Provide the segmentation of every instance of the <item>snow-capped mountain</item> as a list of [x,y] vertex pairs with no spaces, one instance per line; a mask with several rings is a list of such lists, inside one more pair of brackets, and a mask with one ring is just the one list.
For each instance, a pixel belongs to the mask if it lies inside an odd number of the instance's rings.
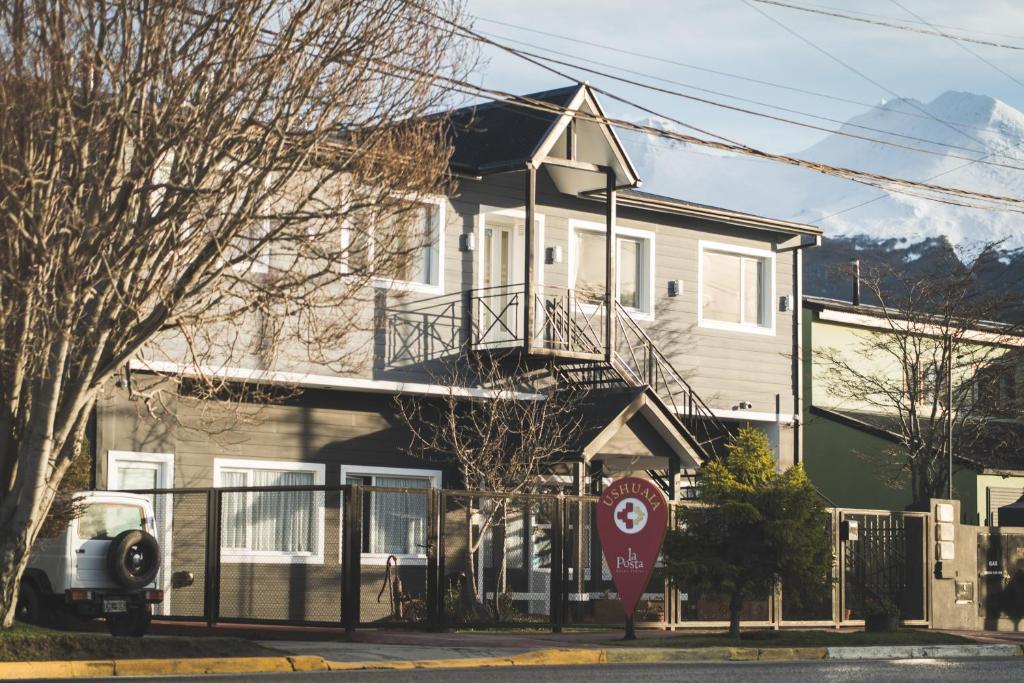
[[[877,256],[912,263],[936,249],[967,249],[999,240],[1007,253],[1001,264],[1019,273],[1024,257],[1011,253],[1024,248],[1024,214],[960,207],[870,187],[795,167],[628,132],[622,136],[644,182],[643,190],[777,218],[821,225],[825,232],[825,246],[808,259],[808,287],[816,294],[832,294],[827,277],[814,271],[819,263],[835,261],[839,252],[857,252],[862,259]],[[997,99],[964,92],[947,92],[927,103],[909,99],[889,100],[850,120],[839,130],[850,135],[872,138],[931,152],[927,153],[834,134],[792,156],[832,165],[989,193],[1024,198],[1024,113]],[[647,120],[646,124],[673,129],[671,122]]]

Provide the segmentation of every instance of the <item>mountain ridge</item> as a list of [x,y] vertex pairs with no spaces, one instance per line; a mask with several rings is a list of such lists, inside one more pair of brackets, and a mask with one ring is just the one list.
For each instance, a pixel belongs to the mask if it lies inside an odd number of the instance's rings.
[[[976,253],[982,245],[997,244],[998,256],[986,272],[1024,296],[1024,217],[1020,213],[955,206],[871,187],[801,168],[627,131],[622,138],[642,177],[646,191],[774,218],[817,225],[824,230],[823,246],[809,252],[805,260],[805,292],[814,295],[849,299],[848,278],[836,276],[836,266],[858,257],[862,262],[893,265],[925,272],[930,262],[950,253]],[[821,163],[994,194],[1024,198],[1024,113],[993,97],[960,91],[945,91],[927,103],[909,98],[893,98],[850,118],[838,131],[876,140],[867,141],[833,133],[791,156]],[[648,118],[644,123],[669,130],[679,129],[675,123]]]

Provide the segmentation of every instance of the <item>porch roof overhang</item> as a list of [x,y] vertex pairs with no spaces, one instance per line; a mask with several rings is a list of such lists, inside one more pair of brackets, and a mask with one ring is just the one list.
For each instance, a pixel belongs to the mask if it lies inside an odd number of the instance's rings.
[[681,470],[698,469],[704,461],[675,426],[672,419],[661,402],[656,399],[647,388],[638,388],[614,397],[603,395],[600,403],[586,413],[587,421],[576,456],[586,463],[601,453],[603,448],[634,418],[643,419],[663,441],[665,445],[677,457]]
[[[463,108],[449,114],[453,153],[450,165],[454,171],[473,176],[484,176],[545,166],[557,189],[564,194],[575,195],[606,190],[608,173],[613,175],[615,189],[638,187],[640,182],[639,176],[618,136],[605,120],[606,116],[590,87],[583,82],[572,86]],[[549,110],[537,110],[546,105]]]

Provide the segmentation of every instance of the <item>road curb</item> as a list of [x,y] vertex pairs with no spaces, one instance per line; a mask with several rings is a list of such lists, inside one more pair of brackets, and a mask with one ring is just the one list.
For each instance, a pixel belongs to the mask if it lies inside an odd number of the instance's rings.
[[276,657],[149,659],[127,659],[76,661],[0,662],[0,680],[17,679],[55,679],[126,676],[195,675],[241,673],[260,673],[328,670],[328,664],[323,658],[315,656],[282,656]]
[[590,648],[538,650],[505,657],[494,657],[399,661],[326,662],[331,671],[360,670],[392,670],[501,667],[506,666],[540,666],[693,662],[731,662],[754,661],[770,662],[869,659],[909,659],[932,658],[938,659],[1024,656],[1024,646],[1010,645],[936,645],[932,646],[849,647],[788,647],[766,648],[742,647],[675,648]]
[[986,645],[961,645],[761,648],[749,647],[665,648],[589,648],[536,650],[506,656],[417,660],[343,662],[329,661],[317,656],[159,659],[130,659],[82,661],[0,662],[0,680],[17,679],[54,679],[125,676],[194,675],[214,674],[365,670],[392,670],[617,664],[671,663],[675,662],[810,661],[820,660],[939,659],[1024,656],[1024,646],[990,644]]
[[911,659],[934,658],[944,659],[988,657],[1008,657],[1024,655],[1024,646],[1011,644],[980,644],[978,645],[944,645],[837,647],[828,647],[828,659],[843,660],[876,659]]

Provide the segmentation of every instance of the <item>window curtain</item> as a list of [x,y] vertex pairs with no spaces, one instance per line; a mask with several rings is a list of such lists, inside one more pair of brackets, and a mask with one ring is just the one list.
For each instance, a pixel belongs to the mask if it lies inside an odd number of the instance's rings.
[[[223,548],[236,549],[243,549],[247,548],[246,537],[246,530],[248,526],[246,498],[248,494],[244,493],[229,493],[221,494],[222,517],[221,544]],[[245,472],[229,471],[222,471],[220,479],[220,485],[225,488],[246,486],[246,476]]]
[[[374,492],[372,496],[372,520],[370,552],[384,554],[424,554],[426,542],[427,494],[388,492]],[[412,478],[377,476],[373,480],[376,486],[397,488],[426,489],[430,488],[430,480],[422,478]]]
[[[311,552],[315,536],[314,519],[314,492],[310,491],[252,492],[252,550],[257,551],[298,552]],[[253,472],[253,487],[275,486],[311,486],[314,482],[313,472],[281,472],[257,470]]]

